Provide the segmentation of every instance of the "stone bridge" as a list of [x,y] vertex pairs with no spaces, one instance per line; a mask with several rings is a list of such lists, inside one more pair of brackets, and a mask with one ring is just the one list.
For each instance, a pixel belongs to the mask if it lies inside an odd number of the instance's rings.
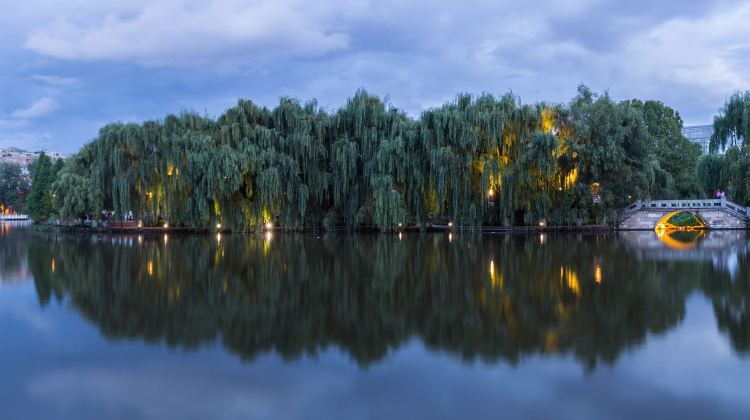
[[741,206],[724,198],[708,200],[640,200],[623,210],[615,226],[621,230],[652,230],[668,215],[678,212],[689,212],[699,217],[706,224],[709,229],[747,229],[750,215],[750,208]]

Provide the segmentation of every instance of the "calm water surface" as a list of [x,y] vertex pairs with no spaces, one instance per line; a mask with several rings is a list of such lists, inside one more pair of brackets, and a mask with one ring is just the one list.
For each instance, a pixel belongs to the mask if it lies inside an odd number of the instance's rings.
[[653,418],[750,418],[750,246],[744,232],[715,232],[705,235],[682,234],[658,238],[653,232],[594,235],[542,235],[520,236],[454,234],[386,236],[301,236],[270,234],[265,236],[39,237],[18,226],[2,225],[0,241],[0,419],[340,419]]

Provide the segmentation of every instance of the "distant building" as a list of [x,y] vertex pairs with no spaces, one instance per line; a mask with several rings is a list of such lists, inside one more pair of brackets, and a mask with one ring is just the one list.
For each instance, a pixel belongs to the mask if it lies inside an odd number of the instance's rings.
[[[14,148],[4,148],[0,149],[0,159],[3,163],[16,164],[25,167],[37,159],[41,153],[41,151],[32,152],[12,147]],[[52,160],[56,160],[60,158],[66,158],[63,154],[58,152],[44,151]]]
[[710,139],[713,133],[713,125],[701,125],[695,126],[684,127],[681,131],[684,136],[690,141],[701,145],[702,151],[704,154],[708,154],[709,152]]

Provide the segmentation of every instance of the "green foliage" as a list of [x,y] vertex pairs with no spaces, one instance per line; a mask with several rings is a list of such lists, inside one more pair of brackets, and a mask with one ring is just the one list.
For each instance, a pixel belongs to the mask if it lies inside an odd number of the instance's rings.
[[750,205],[750,150],[748,146],[740,147],[730,147],[724,155],[708,155],[701,158],[698,164],[698,176],[700,180],[700,186],[707,195],[712,196],[716,190],[723,190],[732,201],[745,206]]
[[0,206],[6,209],[10,209],[18,213],[23,213],[25,209],[26,197],[28,193],[30,183],[28,177],[24,174],[20,165],[0,162]]
[[29,216],[36,222],[44,222],[54,215],[53,200],[53,194],[51,188],[57,174],[60,164],[54,163],[51,160],[46,154],[42,152],[39,157],[35,166],[32,180],[32,184],[29,193],[27,203],[27,211]]
[[693,198],[701,195],[696,174],[696,166],[702,152],[699,144],[688,141],[681,133],[683,122],[679,113],[660,102],[651,100],[643,102],[636,100],[632,100],[633,106],[641,110],[649,133],[653,140],[653,148],[652,152],[657,161],[654,165],[656,178],[654,183],[653,198],[667,199],[674,198]]
[[[607,95],[597,96],[584,86],[568,106],[544,104],[526,105],[510,93],[500,97],[459,95],[453,101],[413,119],[375,96],[359,90],[342,108],[327,114],[314,101],[304,104],[286,97],[271,111],[243,99],[215,120],[189,112],[139,124],[109,124],[58,176],[59,209],[64,218],[107,209],[123,214],[131,210],[140,215],[147,211],[153,224],[161,217],[173,225],[207,228],[218,222],[233,230],[255,230],[269,221],[286,229],[346,227],[350,230],[369,226],[388,232],[402,226],[454,223],[459,226],[510,223],[536,224],[542,218],[553,224],[611,220],[614,211],[639,198],[688,192],[693,179],[686,175],[678,190],[675,182],[685,171],[694,175],[693,153],[681,153],[679,162],[662,161],[658,152],[661,142],[666,149],[686,140],[676,134],[682,121],[671,110],[658,103],[613,102]],[[667,127],[652,135],[649,120]],[[594,185],[598,185],[599,203],[594,205]]]
[[738,147],[747,145],[750,140],[750,90],[743,93],[737,92],[728,99],[718,115],[714,119],[714,131],[710,143],[710,149],[712,153],[722,150],[728,147]]
[[680,212],[671,216],[667,221],[667,223],[678,227],[702,227],[706,225],[699,220],[697,216],[691,213],[687,212]]

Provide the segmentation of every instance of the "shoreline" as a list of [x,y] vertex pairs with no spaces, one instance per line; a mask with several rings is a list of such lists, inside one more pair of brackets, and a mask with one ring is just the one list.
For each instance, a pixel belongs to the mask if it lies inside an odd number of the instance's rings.
[[[409,227],[392,232],[381,232],[370,229],[356,229],[352,231],[345,228],[328,230],[301,229],[263,228],[259,230],[235,231],[228,229],[210,229],[178,227],[96,227],[77,225],[32,224],[31,228],[37,231],[56,232],[68,234],[150,235],[177,234],[201,235],[218,234],[260,234],[268,232],[277,233],[343,233],[348,232],[359,234],[384,233],[388,234],[411,233],[487,233],[512,234],[535,233],[585,233],[641,231],[651,231],[655,229],[622,229],[606,225],[562,226],[526,226],[504,227],[500,226],[468,227],[435,227],[424,229]],[[716,228],[704,230],[713,231],[746,231],[750,228]]]

